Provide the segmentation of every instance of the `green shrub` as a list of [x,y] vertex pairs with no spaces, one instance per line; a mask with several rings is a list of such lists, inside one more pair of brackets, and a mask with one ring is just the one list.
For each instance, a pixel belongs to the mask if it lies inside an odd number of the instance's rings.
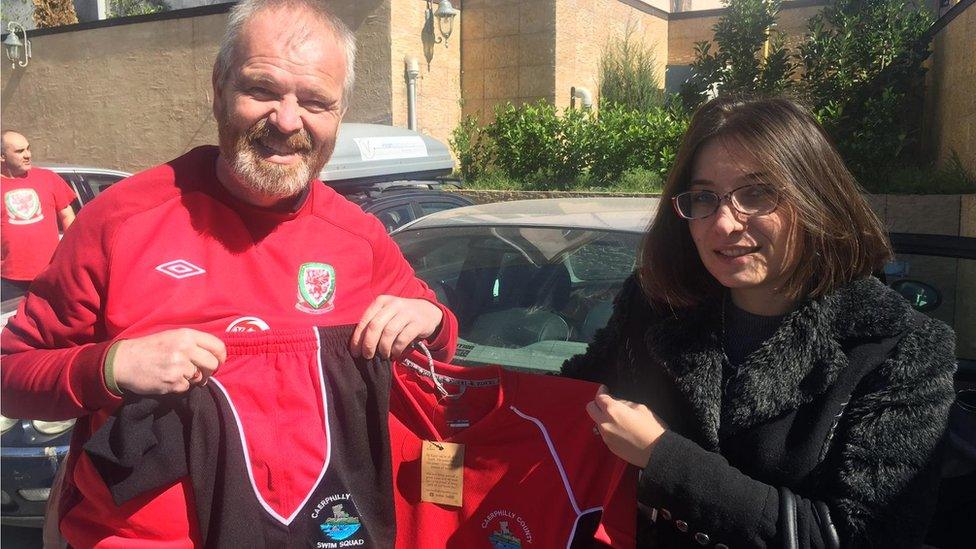
[[660,174],[656,171],[640,168],[632,168],[623,172],[615,183],[610,186],[608,190],[620,192],[647,193],[659,193],[662,191],[664,182]]
[[868,192],[894,194],[967,194],[976,193],[976,177],[972,174],[968,173],[958,156],[954,152],[951,158],[943,168],[931,166],[920,167],[916,166],[897,168],[889,171],[884,175],[866,180],[864,186]]
[[633,21],[629,21],[623,36],[609,40],[601,57],[599,80],[599,103],[601,110],[614,105],[640,111],[646,111],[664,106],[663,87],[658,76],[656,59],[653,50],[635,38],[636,26]]
[[687,109],[692,110],[705,100],[707,91],[713,90],[719,94],[756,95],[770,95],[782,93],[792,87],[791,78],[796,65],[785,45],[784,35],[773,28],[783,0],[726,0],[727,11],[713,28],[716,47],[714,52],[710,42],[698,42],[695,46],[695,60],[692,64],[692,77],[682,86],[681,97]]
[[120,17],[151,14],[170,10],[169,5],[163,0],[110,0],[108,4],[108,17]]
[[598,183],[605,186],[613,183],[627,170],[637,168],[653,171],[664,180],[673,163],[682,137],[688,126],[688,117],[678,108],[655,108],[644,112],[612,106],[599,114],[597,133],[600,137],[594,140],[590,173]]
[[492,165],[509,176],[517,179],[526,180],[533,178],[538,181],[547,180],[556,188],[562,188],[581,174],[590,163],[593,135],[593,116],[591,111],[568,109],[561,117],[553,105],[541,101],[534,104],[516,106],[509,104],[496,110],[494,121],[483,129],[492,142]]
[[568,109],[560,115],[552,105],[542,102],[536,104],[516,106],[510,104],[497,109],[495,121],[481,128],[473,117],[464,118],[454,132],[450,143],[460,164],[458,172],[467,185],[486,178],[493,185],[499,177],[521,181],[523,189],[542,190],[564,190],[612,187],[627,170],[637,169],[655,173],[659,180],[664,180],[674,161],[679,144],[688,124],[688,116],[678,108],[658,107],[641,111],[614,105],[596,115],[588,110]]
[[475,116],[469,115],[462,118],[459,124],[452,132],[452,138],[448,141],[459,163],[458,173],[462,180],[472,180],[480,178],[490,170],[491,164],[492,149],[490,138],[486,136],[484,130]]
[[925,69],[922,65],[929,54],[927,29],[932,25],[929,11],[912,0],[837,0],[809,21],[807,38],[799,48],[799,58],[805,71],[799,86],[821,122],[832,137],[849,167],[859,180],[884,177],[891,169],[920,164],[918,141]]
[[464,187],[469,189],[482,190],[525,190],[523,182],[509,177],[496,171],[481,174],[476,178],[464,181]]

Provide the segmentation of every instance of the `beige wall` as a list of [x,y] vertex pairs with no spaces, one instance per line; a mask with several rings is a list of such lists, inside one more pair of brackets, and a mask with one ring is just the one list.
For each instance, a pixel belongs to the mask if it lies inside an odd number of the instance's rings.
[[462,94],[464,99],[463,114],[481,114],[483,120],[491,120],[495,106],[511,102],[516,104],[546,100],[564,108],[569,104],[571,86],[587,87],[597,100],[600,58],[609,37],[622,37],[629,23],[633,25],[636,38],[655,50],[662,86],[667,54],[667,21],[634,8],[619,0],[466,0],[463,5]]
[[[700,41],[712,41],[714,37],[713,28],[721,16],[719,14],[706,17],[673,18],[669,21],[668,38],[668,64],[683,65],[690,64],[694,59],[694,43]],[[795,47],[803,38],[806,32],[808,20],[822,10],[823,6],[792,7],[784,3],[777,20],[777,29],[785,34],[788,46]]]
[[[461,115],[461,42],[460,37],[461,21],[455,21],[454,30],[446,44],[434,44],[432,57],[429,66],[425,58],[421,33],[425,21],[426,5],[425,0],[392,0],[391,5],[394,20],[391,26],[390,44],[391,56],[389,68],[392,87],[392,125],[404,127],[408,126],[407,92],[405,76],[404,57],[409,55],[417,58],[420,63],[420,74],[417,85],[417,121],[419,130],[447,142]],[[457,19],[463,19],[467,12],[466,8]]]
[[664,86],[664,74],[668,56],[668,21],[662,18],[634,8],[618,0],[561,0],[556,3],[556,47],[555,104],[559,107],[567,107],[570,102],[570,91],[572,86],[584,86],[593,93],[594,102],[598,97],[601,59],[608,43],[613,39],[624,38],[629,26],[633,31],[632,37],[654,52],[660,87]]
[[495,106],[508,102],[519,103],[554,99],[553,89],[555,77],[555,0],[466,0],[463,4],[462,26],[461,83],[464,101],[462,113],[479,115],[485,120],[491,120]]
[[33,58],[26,69],[9,70],[8,64],[1,73],[3,127],[19,130],[31,139],[36,162],[72,162],[134,171],[167,160],[199,144],[214,142],[216,129],[211,113],[211,69],[225,15],[213,15],[189,19],[178,19],[32,37]]
[[[211,113],[211,69],[226,20],[226,13],[72,31],[31,37],[34,55],[27,69],[10,70],[6,63],[0,70],[3,127],[22,131],[31,139],[37,162],[67,162],[136,171],[170,159],[197,145],[216,142],[216,126]],[[406,103],[402,61],[404,53],[418,49],[424,0],[349,0],[332,4],[338,15],[357,33],[358,51],[356,88],[345,121],[406,125]],[[423,71],[419,95],[421,128],[446,141],[459,116],[459,54],[457,37],[452,37],[452,48],[437,47],[430,73]],[[399,10],[394,23],[393,8]]]
[[949,22],[933,39],[933,53],[930,59],[930,69],[927,76],[926,113],[925,119],[928,124],[926,132],[931,144],[931,148],[940,163],[945,163],[955,152],[971,174],[976,174],[976,102],[973,91],[973,85],[976,79],[976,8],[971,3],[963,12]]

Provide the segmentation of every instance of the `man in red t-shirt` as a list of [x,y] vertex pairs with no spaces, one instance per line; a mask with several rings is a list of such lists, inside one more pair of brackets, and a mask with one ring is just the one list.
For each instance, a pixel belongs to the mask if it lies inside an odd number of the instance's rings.
[[[414,340],[424,340],[439,359],[450,360],[456,342],[457,320],[418,278],[380,222],[315,178],[332,153],[354,80],[355,34],[319,0],[241,0],[232,9],[212,74],[213,104],[219,147],[205,146],[115,184],[86,206],[0,336],[3,366],[0,370],[0,413],[10,418],[76,419],[60,497],[60,530],[72,547],[201,547],[205,525],[198,524],[195,495],[187,477],[118,505],[82,447],[124,401],[150,395],[179,395],[223,377],[217,370],[229,359],[225,339],[240,333],[352,325],[346,351],[355,358],[398,357]],[[295,407],[295,395],[264,385],[245,395],[252,406],[241,414],[270,418],[272,425],[300,426],[310,411],[291,415],[274,413]],[[274,514],[287,529],[304,499],[285,482],[290,470],[273,468],[249,472],[249,483],[269,499],[298,503]],[[321,450],[313,444],[285,444],[268,429],[256,434],[266,446],[276,442],[289,467],[324,470]],[[268,361],[264,373],[287,376],[295,369]],[[306,375],[305,384],[322,384]],[[348,421],[343,429],[360,428]]]
[[64,230],[73,222],[75,215],[70,205],[76,196],[71,188],[55,173],[39,168],[32,168],[30,145],[25,136],[13,131],[3,131],[0,158],[0,185],[3,195],[0,264],[1,292],[5,298],[25,291],[30,283],[48,264],[59,241],[58,232],[58,220]]

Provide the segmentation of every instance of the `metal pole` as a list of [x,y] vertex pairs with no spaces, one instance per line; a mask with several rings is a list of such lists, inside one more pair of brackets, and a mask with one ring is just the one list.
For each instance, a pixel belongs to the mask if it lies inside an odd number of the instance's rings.
[[420,74],[419,61],[414,57],[408,56],[404,58],[405,70],[405,75],[407,86],[407,90],[408,128],[415,131],[417,130],[416,87],[416,81]]

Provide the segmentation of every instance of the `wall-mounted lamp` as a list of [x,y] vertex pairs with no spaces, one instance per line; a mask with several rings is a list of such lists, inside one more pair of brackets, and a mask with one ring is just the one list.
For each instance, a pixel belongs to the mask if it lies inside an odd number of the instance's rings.
[[[7,58],[10,60],[12,70],[18,66],[23,67],[27,66],[31,57],[31,44],[27,37],[25,28],[18,23],[11,21],[7,25],[8,33],[3,43]],[[17,33],[21,33],[22,39]]]
[[449,38],[453,31],[454,22],[455,18],[460,12],[452,6],[450,0],[440,0],[437,10],[435,12],[432,7],[432,0],[427,0],[427,24],[425,24],[425,29],[429,28],[432,35],[433,33],[433,18],[437,20],[437,28],[442,38],[438,37],[433,38],[435,43],[440,43],[443,41],[446,47]]

